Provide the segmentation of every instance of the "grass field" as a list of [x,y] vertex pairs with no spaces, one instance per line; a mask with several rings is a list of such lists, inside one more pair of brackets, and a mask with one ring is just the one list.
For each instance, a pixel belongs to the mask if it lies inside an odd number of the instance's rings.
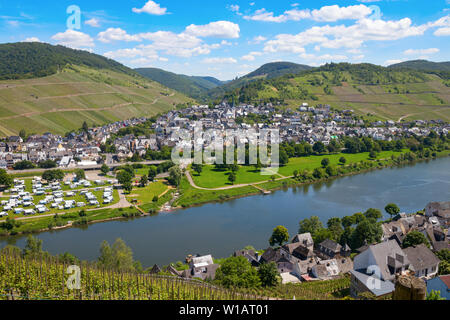
[[80,128],[84,120],[90,126],[103,124],[135,117],[150,116],[170,110],[177,104],[187,102],[192,100],[157,83],[120,73],[107,70],[97,70],[84,67],[71,66],[59,73],[48,77],[25,80],[0,81],[0,136],[17,134],[23,127],[28,133],[41,134],[48,131],[58,134],[63,134],[71,130]]
[[159,197],[162,194],[168,189],[168,186],[162,182],[157,182],[151,183],[147,186],[143,188],[134,188],[132,192],[132,194],[127,196],[128,201],[130,202],[135,199],[136,200],[137,200],[139,204],[147,203],[151,203],[152,202],[154,197],[157,196]]
[[[276,178],[288,177],[293,176],[294,171],[310,170],[311,171],[321,166],[321,163],[324,158],[328,158],[330,161],[330,165],[335,166],[339,165],[339,160],[341,157],[345,157],[347,161],[347,165],[350,164],[359,162],[369,160],[369,153],[361,153],[359,154],[339,154],[319,156],[313,156],[297,158],[291,158],[287,165],[279,168],[278,174],[275,175]],[[204,166],[203,171],[200,176],[192,172],[193,179],[197,186],[204,188],[217,188],[231,185],[228,180],[229,171],[217,171],[214,166]],[[237,173],[236,185],[254,183],[271,180],[271,176],[261,175],[261,171],[251,167],[240,167],[240,169]],[[378,159],[385,159],[389,158],[393,155],[398,155],[402,152],[386,151],[378,154]]]

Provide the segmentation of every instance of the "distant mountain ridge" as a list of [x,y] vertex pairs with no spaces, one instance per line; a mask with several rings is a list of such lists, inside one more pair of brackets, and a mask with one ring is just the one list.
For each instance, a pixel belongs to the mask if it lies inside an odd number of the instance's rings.
[[208,91],[226,83],[213,77],[189,76],[170,72],[156,68],[139,68],[134,70],[142,76],[152,80],[158,82],[167,87],[185,94],[195,99],[201,99],[207,96]]
[[411,69],[421,71],[449,71],[450,73],[450,62],[433,62],[425,60],[413,60],[411,61],[407,61],[391,65],[388,67],[393,69],[404,68]]

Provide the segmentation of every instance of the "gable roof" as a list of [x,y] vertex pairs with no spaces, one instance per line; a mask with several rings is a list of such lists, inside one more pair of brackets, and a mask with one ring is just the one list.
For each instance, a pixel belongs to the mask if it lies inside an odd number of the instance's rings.
[[409,260],[415,271],[422,270],[431,267],[436,266],[440,261],[433,253],[430,249],[423,244],[422,245],[407,248],[403,250],[407,256]]
[[367,250],[371,252],[380,270],[383,279],[389,279],[393,278],[393,275],[389,269],[388,261],[390,257],[392,261],[398,268],[400,263],[405,266],[409,265],[409,261],[405,254],[395,240],[391,240],[389,241],[374,245],[371,245]]
[[341,250],[342,246],[334,241],[330,240],[331,239],[327,239],[321,243],[320,242],[320,246],[328,249],[334,252],[338,252]]

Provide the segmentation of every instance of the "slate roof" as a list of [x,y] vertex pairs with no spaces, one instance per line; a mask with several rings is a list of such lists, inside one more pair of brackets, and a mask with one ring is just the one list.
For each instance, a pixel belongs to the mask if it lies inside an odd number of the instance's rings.
[[334,252],[340,252],[342,246],[334,241],[330,240],[331,239],[327,239],[321,243],[320,242],[320,246],[328,249]]
[[437,265],[440,261],[433,253],[432,251],[423,244],[422,245],[407,248],[403,250],[407,256],[409,260],[415,271],[426,269]]
[[[370,288],[369,286],[365,285],[366,288],[377,297],[383,296],[392,293],[395,289],[395,285],[390,281],[385,281],[381,280],[379,281],[380,285],[376,288]],[[365,284],[371,283],[371,281],[370,276],[360,272],[359,271],[351,270],[350,273],[357,279],[362,283]]]

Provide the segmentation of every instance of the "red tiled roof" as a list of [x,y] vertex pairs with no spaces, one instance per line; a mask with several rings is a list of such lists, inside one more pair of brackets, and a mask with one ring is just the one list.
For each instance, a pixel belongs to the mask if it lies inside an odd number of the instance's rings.
[[447,288],[450,288],[450,275],[446,275],[444,276],[440,276],[440,279],[446,284]]

